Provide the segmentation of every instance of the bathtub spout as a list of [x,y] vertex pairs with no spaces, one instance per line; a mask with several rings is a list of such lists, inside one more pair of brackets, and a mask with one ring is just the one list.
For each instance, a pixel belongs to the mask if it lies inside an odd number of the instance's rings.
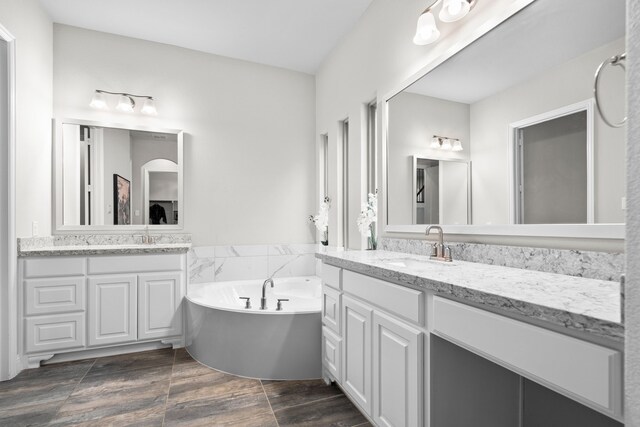
[[270,284],[272,288],[274,287],[274,283],[272,279],[270,278],[266,280],[265,280],[262,287],[262,293],[260,309],[262,310],[266,310],[267,308],[267,302],[265,293],[267,284]]

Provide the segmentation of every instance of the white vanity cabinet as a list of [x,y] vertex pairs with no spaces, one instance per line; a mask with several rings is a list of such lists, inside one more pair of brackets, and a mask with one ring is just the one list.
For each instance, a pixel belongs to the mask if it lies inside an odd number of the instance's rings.
[[573,336],[448,298],[431,291],[402,286],[324,263],[322,268],[323,294],[323,374],[326,381],[335,381],[376,426],[434,427],[468,425],[487,427],[522,425],[575,425],[577,419],[583,425],[618,427],[623,420],[622,395],[622,350],[612,343],[608,348],[585,334]]
[[[424,293],[324,264],[323,269],[323,366],[326,379],[336,381],[345,392],[376,425],[382,426],[407,427],[423,425],[423,347]],[[332,307],[337,303],[340,307],[337,317]],[[336,351],[341,353],[339,358],[335,358]],[[334,333],[337,325],[339,333]]]
[[177,345],[183,341],[181,302],[186,290],[186,254],[147,254],[141,255],[130,255],[28,257],[18,259],[21,289],[21,312],[24,341],[21,352],[25,355],[25,365],[32,367],[38,366],[40,361],[49,359],[55,354],[75,351],[99,349],[116,345],[131,344],[159,340]]

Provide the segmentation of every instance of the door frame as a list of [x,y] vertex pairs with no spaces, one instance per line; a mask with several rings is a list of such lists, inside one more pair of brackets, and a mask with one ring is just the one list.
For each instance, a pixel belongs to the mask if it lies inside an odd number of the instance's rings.
[[587,116],[586,132],[587,136],[587,224],[593,224],[595,220],[594,179],[594,117],[595,107],[594,98],[582,101],[552,110],[509,124],[508,130],[509,186],[509,218],[510,224],[518,224],[521,212],[516,186],[521,182],[522,169],[519,165],[519,158],[521,150],[517,148],[519,131],[523,128],[579,112],[585,111]]
[[[20,369],[18,350],[17,295],[17,248],[15,230],[15,158],[16,116],[15,112],[16,98],[15,69],[16,63],[15,59],[16,55],[15,37],[0,23],[0,37],[7,45],[7,87],[8,91],[7,144],[7,159],[2,159],[0,167],[7,169],[7,182],[0,182],[5,191],[0,192],[0,234],[7,237],[0,242],[0,255],[7,268],[0,272],[0,284],[7,284],[0,289],[0,342],[8,344],[0,347],[0,381],[9,379],[17,375]],[[7,211],[6,219],[1,216]]]

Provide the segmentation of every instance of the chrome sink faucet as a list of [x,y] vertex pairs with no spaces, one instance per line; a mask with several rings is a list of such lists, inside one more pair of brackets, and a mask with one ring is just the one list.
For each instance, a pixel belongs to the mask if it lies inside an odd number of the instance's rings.
[[436,225],[428,226],[425,233],[428,237],[433,229],[438,233],[438,242],[433,244],[430,258],[435,260],[449,262],[453,261],[452,260],[450,247],[444,245],[443,236],[443,231],[441,227]]
[[262,287],[262,294],[260,308],[261,310],[265,310],[267,309],[267,305],[266,294],[265,295],[267,283],[268,284],[270,284],[272,289],[274,287],[274,283],[272,279],[270,278],[266,280],[265,280]]

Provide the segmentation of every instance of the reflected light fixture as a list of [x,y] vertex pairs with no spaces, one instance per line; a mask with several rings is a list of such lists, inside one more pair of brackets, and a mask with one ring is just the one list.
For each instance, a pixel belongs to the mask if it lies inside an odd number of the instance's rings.
[[90,107],[102,110],[107,110],[109,109],[107,104],[105,94],[118,96],[118,102],[116,106],[116,110],[128,113],[134,112],[136,104],[134,98],[141,98],[145,99],[142,107],[140,111],[142,114],[155,116],[157,113],[155,106],[154,98],[146,95],[135,95],[127,93],[112,92],[103,90],[95,90],[94,94],[90,103]]
[[415,45],[427,45],[436,41],[440,35],[433,13],[433,9],[442,2],[443,4],[438,16],[440,20],[445,23],[455,22],[465,17],[475,5],[478,0],[437,0],[423,11],[418,20],[416,31],[413,41]]
[[443,137],[444,136],[433,135],[429,147],[433,149],[437,149],[445,151],[463,151],[463,148],[459,139],[455,138]]

